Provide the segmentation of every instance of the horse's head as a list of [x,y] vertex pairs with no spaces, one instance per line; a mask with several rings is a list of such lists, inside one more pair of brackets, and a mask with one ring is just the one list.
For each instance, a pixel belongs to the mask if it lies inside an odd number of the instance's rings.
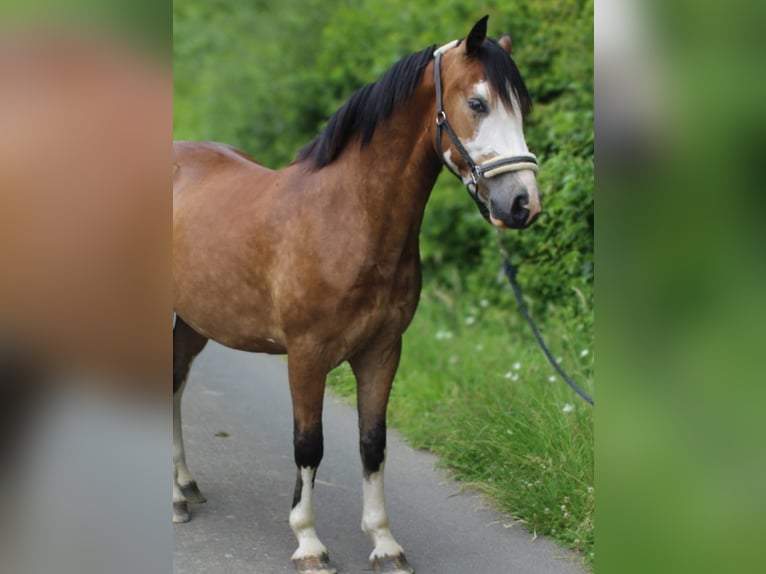
[[531,100],[518,70],[511,57],[511,38],[506,35],[497,42],[486,37],[487,16],[476,23],[464,41],[457,41],[436,50],[434,63],[437,100],[436,153],[441,153],[445,163],[466,185],[484,217],[497,227],[523,228],[531,224],[542,210],[536,179],[537,165],[535,157],[528,150],[523,131],[523,119],[531,107]]

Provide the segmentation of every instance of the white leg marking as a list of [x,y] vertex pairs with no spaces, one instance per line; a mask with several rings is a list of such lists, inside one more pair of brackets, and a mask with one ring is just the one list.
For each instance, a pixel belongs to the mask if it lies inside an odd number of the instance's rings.
[[363,507],[362,530],[371,537],[375,545],[374,549],[370,557],[371,562],[374,558],[397,556],[403,554],[403,549],[395,540],[390,532],[385,504],[383,475],[385,470],[382,464],[379,470],[363,480]]
[[184,381],[178,392],[174,393],[173,402],[173,460],[175,469],[174,494],[176,485],[187,485],[194,480],[187,466],[185,456],[185,451],[183,442],[181,410],[181,398],[187,381]]
[[178,482],[178,474],[177,467],[174,466],[173,475],[173,486],[172,501],[173,503],[182,502],[186,500],[180,489]]
[[302,486],[300,502],[290,511],[289,523],[298,541],[299,545],[292,557],[293,560],[314,556],[318,556],[327,553],[327,549],[318,538],[314,527],[313,504],[313,481],[315,469],[303,467],[300,470],[302,481]]

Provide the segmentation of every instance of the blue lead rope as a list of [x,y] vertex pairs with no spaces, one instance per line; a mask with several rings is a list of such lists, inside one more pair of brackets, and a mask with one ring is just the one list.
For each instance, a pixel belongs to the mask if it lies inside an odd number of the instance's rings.
[[539,344],[545,355],[551,364],[570,387],[582,398],[592,406],[594,406],[594,399],[577,385],[568,375],[554,358],[545,343],[540,333],[530,315],[526,305],[523,300],[522,293],[520,288],[516,280],[518,269],[511,264],[504,249],[500,244],[500,249],[503,260],[503,268],[520,308],[522,314],[530,326]]

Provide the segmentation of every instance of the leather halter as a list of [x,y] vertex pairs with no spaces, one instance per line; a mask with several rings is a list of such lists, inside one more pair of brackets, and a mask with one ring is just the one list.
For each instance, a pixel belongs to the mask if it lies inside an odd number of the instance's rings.
[[470,169],[470,182],[465,184],[469,193],[474,200],[481,205],[478,195],[478,183],[483,178],[490,178],[504,173],[529,169],[537,174],[538,166],[536,156],[530,153],[511,156],[497,156],[480,164],[476,163],[467,151],[449,123],[443,105],[440,64],[442,55],[449,50],[460,44],[461,40],[456,40],[441,47],[434,52],[434,73],[437,111],[436,116],[436,142],[437,152],[445,165],[459,180],[463,181],[462,176],[447,163],[443,155],[441,143],[442,129],[444,129]]

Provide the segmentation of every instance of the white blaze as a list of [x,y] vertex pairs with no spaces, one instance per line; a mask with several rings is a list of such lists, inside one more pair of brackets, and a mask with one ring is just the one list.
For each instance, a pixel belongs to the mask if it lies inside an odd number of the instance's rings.
[[[514,92],[510,90],[512,110],[508,110],[499,97],[495,97],[495,102],[491,105],[490,88],[487,81],[483,80],[475,85],[473,93],[477,96],[483,98],[490,107],[489,112],[480,122],[476,132],[471,140],[463,142],[464,147],[475,163],[481,164],[497,157],[530,154],[524,137],[522,113],[520,104]],[[536,179],[534,173],[530,170],[522,170],[517,173],[521,181],[527,188],[536,190]],[[458,172],[457,166],[452,160],[452,148],[443,153],[444,160],[454,171]],[[471,181],[470,174],[461,177],[466,185]]]
[[[481,120],[475,135],[473,139],[465,143],[465,148],[476,163],[480,164],[500,156],[512,156],[529,154],[523,131],[523,123],[521,106],[514,92],[510,90],[512,109],[508,110],[500,98],[496,96],[493,104],[490,95],[490,88],[487,81],[480,81],[474,87],[474,93],[485,100],[490,108],[488,113]],[[527,189],[529,196],[530,217],[540,209],[539,196],[535,174],[532,170],[524,169],[514,173]]]
[[474,93],[485,100],[490,107],[489,113],[481,120],[477,131],[473,139],[465,144],[466,149],[474,160],[478,163],[491,159],[496,156],[504,156],[528,154],[529,150],[524,137],[522,115],[519,102],[512,90],[510,91],[513,110],[509,111],[499,97],[495,97],[494,105],[491,103],[490,88],[487,81],[481,81],[474,86]]

